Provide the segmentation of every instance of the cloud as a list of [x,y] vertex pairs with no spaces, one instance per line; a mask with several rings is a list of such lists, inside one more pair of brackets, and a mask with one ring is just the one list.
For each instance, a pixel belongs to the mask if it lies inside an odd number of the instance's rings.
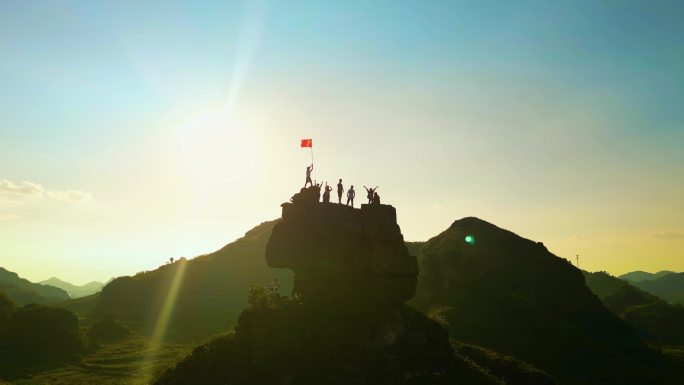
[[653,238],[654,237],[662,239],[677,240],[684,240],[684,231],[662,231],[652,234]]
[[84,202],[92,200],[92,194],[86,192],[74,190],[62,191],[53,191],[48,191],[45,196],[59,201],[71,203],[77,203]]
[[0,183],[0,195],[15,196],[20,196],[43,199],[52,199],[60,202],[73,203],[77,203],[86,202],[92,200],[92,194],[77,190],[50,190],[46,189],[41,185],[36,183],[25,181],[20,184],[16,184],[11,181],[3,179]]
[[41,185],[35,183],[29,182],[24,182],[19,185],[13,183],[13,182],[3,179],[0,183],[0,193],[20,194],[30,196],[42,196],[45,190]]
[[0,214],[0,222],[8,221],[12,221],[16,220],[21,219],[21,217],[17,215],[9,214]]

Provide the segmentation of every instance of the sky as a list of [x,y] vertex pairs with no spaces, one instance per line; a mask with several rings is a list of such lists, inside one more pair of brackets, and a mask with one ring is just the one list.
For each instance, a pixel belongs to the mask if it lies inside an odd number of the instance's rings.
[[[428,240],[462,217],[476,216],[546,245],[554,254],[574,260],[579,253],[580,268],[619,274],[634,270],[684,270],[684,22],[684,5],[677,1],[287,1],[208,2],[0,1],[0,265],[34,282],[54,276],[78,284],[154,269],[172,257],[191,257],[215,251],[261,222],[280,217],[280,205],[303,185],[305,167],[314,157],[314,179],[334,184],[341,177],[346,187],[377,186],[383,202],[396,207],[405,240]],[[298,146],[301,138],[313,138],[313,154]]]

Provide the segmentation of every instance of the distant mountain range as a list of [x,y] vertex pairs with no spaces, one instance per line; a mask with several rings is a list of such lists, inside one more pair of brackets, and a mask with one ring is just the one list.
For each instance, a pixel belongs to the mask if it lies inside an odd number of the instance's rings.
[[652,273],[641,271],[635,271],[624,274],[617,277],[617,278],[633,282],[651,281],[662,277],[666,275],[674,273],[673,271],[664,270],[656,273]]
[[684,273],[670,273],[653,280],[647,280],[639,282],[630,282],[636,287],[642,290],[655,295],[671,303],[678,303],[684,305]]
[[671,303],[678,303],[684,305],[684,274],[666,270],[655,273],[651,273],[642,271],[635,271],[618,276],[617,278],[628,282],[633,286],[643,291],[654,295]]
[[103,283],[95,281],[79,286],[66,282],[55,277],[53,277],[47,280],[39,282],[38,283],[42,285],[47,285],[55,287],[62,289],[68,293],[70,297],[74,299],[87,296],[95,293],[99,291],[104,287]]
[[636,328],[646,339],[655,344],[678,345],[684,343],[684,306],[669,304],[659,297],[635,287],[633,283],[613,277],[603,271],[594,273],[584,272],[586,285],[597,295],[608,309]]
[[70,299],[68,294],[65,290],[52,286],[34,283],[18,276],[18,274],[0,267],[0,292],[4,292],[12,301],[18,305],[23,305],[31,303],[46,304],[53,304]]

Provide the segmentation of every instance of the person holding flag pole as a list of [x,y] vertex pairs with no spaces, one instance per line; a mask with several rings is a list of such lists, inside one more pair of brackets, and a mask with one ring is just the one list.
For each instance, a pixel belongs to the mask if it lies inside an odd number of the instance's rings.
[[311,165],[307,167],[306,172],[306,179],[304,187],[306,187],[308,183],[309,184],[313,187],[313,183],[311,177],[311,173],[313,169],[314,165],[313,158],[312,139],[302,139],[301,142],[301,148],[306,148],[306,147],[310,148],[311,152]]

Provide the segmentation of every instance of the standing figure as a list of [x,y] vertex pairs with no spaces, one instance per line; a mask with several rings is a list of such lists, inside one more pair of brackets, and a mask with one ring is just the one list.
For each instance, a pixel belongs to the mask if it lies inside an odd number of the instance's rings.
[[379,205],[381,204],[380,199],[380,197],[377,192],[374,192],[373,201],[373,205]]
[[308,183],[309,184],[313,187],[313,183],[311,177],[311,173],[313,169],[313,163],[309,166],[307,166],[306,171],[306,179],[304,187],[306,187]]
[[353,185],[352,185],[348,191],[347,194],[347,205],[350,205],[351,202],[351,207],[354,207],[354,203],[353,203],[355,196],[355,191]]
[[315,186],[318,193],[318,197],[317,201],[318,203],[321,199],[321,191],[322,183],[320,184],[316,182],[318,181],[314,181],[314,186]]
[[329,203],[330,201],[330,192],[332,191],[332,187],[328,186],[327,181],[324,188],[323,198],[323,202],[325,203]]
[[378,187],[377,185],[376,187],[370,189],[365,186],[363,186],[366,190],[367,192],[368,204],[372,204],[373,202],[374,194]]
[[271,295],[275,298],[279,298],[280,296],[279,290],[280,286],[280,285],[277,278],[274,278],[274,279],[271,284],[271,289],[270,287]]
[[344,188],[343,189],[342,179],[339,179],[339,181],[337,185],[338,203],[339,204],[341,204],[341,199],[343,194]]

